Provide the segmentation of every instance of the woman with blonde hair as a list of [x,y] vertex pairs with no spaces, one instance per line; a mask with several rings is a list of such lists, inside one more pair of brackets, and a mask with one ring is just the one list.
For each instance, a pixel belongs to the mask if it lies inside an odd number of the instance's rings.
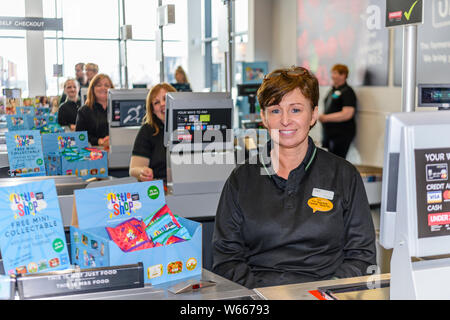
[[146,115],[143,120],[143,124],[138,133],[135,140],[130,161],[129,170],[129,174],[141,181],[148,181],[156,179],[166,179],[166,149],[164,145],[164,128],[165,114],[166,94],[169,92],[176,92],[176,89],[168,83],[162,83],[154,86],[147,95],[146,104]]
[[89,85],[85,104],[78,111],[76,121],[76,131],[87,131],[89,143],[93,146],[101,146],[107,151],[109,151],[109,130],[107,116],[107,106],[108,90],[114,88],[114,86],[109,76],[105,74],[97,74],[92,80]]
[[75,127],[77,112],[81,105],[81,102],[79,96],[80,85],[78,81],[74,78],[70,78],[65,81],[64,86],[64,92],[67,98],[62,103],[59,108],[58,115],[58,123],[62,126],[69,126],[71,131],[75,131]]

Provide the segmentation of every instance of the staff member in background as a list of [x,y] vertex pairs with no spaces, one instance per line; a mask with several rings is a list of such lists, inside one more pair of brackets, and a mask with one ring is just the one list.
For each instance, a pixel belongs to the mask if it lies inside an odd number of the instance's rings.
[[93,78],[98,74],[99,70],[99,68],[97,64],[93,63],[87,63],[85,66],[86,84],[87,87],[89,87],[89,85]]
[[75,65],[75,77],[81,87],[87,87],[86,80],[86,76],[84,70],[85,64],[81,62]]
[[146,114],[144,118],[143,123],[136,137],[133,148],[129,168],[129,174],[141,181],[148,181],[156,179],[166,179],[166,148],[164,145],[164,126],[165,116],[166,92],[177,92],[169,83],[162,83],[154,86],[147,95],[146,102]]
[[192,90],[185,71],[182,67],[183,66],[178,66],[176,70],[175,71],[175,77],[176,83],[172,85],[179,91],[193,92],[192,91]]
[[323,130],[322,146],[326,148],[331,152],[343,158],[346,158],[347,153],[356,133],[355,113],[357,100],[354,91],[347,83],[349,71],[347,65],[337,64],[332,67],[331,71],[332,87],[325,99],[324,114],[319,115],[319,120],[322,124]]
[[93,146],[102,146],[107,151],[109,151],[109,130],[107,116],[107,106],[108,90],[114,87],[112,82],[109,76],[105,74],[97,74],[92,80],[88,88],[86,103],[77,111],[76,126],[75,131],[87,131],[89,143]]
[[257,93],[263,124],[269,131],[272,142],[268,143],[265,151],[234,169],[224,186],[217,210],[212,244],[213,248],[213,272],[249,288],[280,285],[366,275],[368,266],[376,264],[375,233],[365,189],[360,175],[353,165],[343,159],[316,147],[309,135],[310,128],[314,126],[318,117],[319,86],[316,77],[305,68],[293,67],[289,69],[278,69],[267,75]]
[[58,115],[58,121],[59,125],[64,126],[69,126],[70,130],[74,132],[76,122],[77,112],[81,105],[79,94],[80,88],[78,81],[72,78],[70,78],[65,81],[64,86],[64,92],[66,96],[66,100],[60,105]]

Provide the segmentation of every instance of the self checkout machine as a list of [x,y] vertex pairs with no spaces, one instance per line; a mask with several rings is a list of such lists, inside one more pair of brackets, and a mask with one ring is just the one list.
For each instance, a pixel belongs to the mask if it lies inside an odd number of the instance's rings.
[[261,123],[261,119],[259,113],[256,112],[256,104],[257,100],[256,98],[258,90],[262,83],[247,83],[245,84],[238,84],[237,87],[238,93],[236,94],[240,97],[248,97],[249,112],[247,114],[242,107],[239,112],[239,116],[241,127],[245,129],[250,129],[259,128]]
[[175,214],[196,220],[203,224],[203,264],[207,269],[212,259],[210,248],[215,215],[223,186],[235,166],[233,128],[232,124],[233,102],[229,93],[209,93],[171,92],[166,94],[166,119],[164,135],[164,143],[167,149],[167,192],[166,201],[168,205]]
[[[450,182],[449,178],[450,158],[450,140],[446,139],[450,134],[450,111],[437,111],[394,113],[387,118],[385,142],[381,208],[380,243],[385,249],[393,249],[391,261],[390,299],[450,299],[450,293],[450,220]],[[427,86],[419,85],[419,106],[431,106],[443,109],[450,101],[447,86],[436,87],[432,90]]]
[[142,124],[143,119],[146,113],[146,98],[149,90],[145,88],[136,88],[134,89],[110,89],[108,95],[108,116],[110,143],[110,151],[108,155],[108,169],[123,169],[128,168],[135,138]]

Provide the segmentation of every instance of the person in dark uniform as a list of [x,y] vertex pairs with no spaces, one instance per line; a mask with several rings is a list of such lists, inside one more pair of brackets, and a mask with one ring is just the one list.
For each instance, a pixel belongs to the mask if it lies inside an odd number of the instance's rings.
[[164,145],[164,126],[165,116],[166,92],[177,92],[169,83],[162,83],[154,86],[147,95],[146,104],[146,114],[144,118],[143,123],[136,137],[133,148],[129,168],[129,174],[141,181],[148,181],[156,179],[166,180],[166,149]]
[[349,71],[347,66],[340,64],[336,64],[331,70],[332,87],[325,98],[324,113],[319,116],[319,120],[323,127],[322,146],[331,152],[343,158],[346,158],[347,153],[356,133],[355,115],[357,103],[356,95],[351,87],[347,83]]
[[314,126],[318,117],[319,88],[317,78],[306,69],[299,67],[277,69],[266,76],[257,94],[261,109],[261,118],[270,135],[271,139],[263,150],[259,150],[259,154],[234,169],[224,185],[217,209],[212,245],[213,249],[213,272],[249,288],[281,285],[367,275],[369,266],[376,265],[375,231],[362,178],[354,166],[342,158],[316,147],[309,135],[310,128]]
[[64,126],[68,126],[72,132],[75,130],[75,126],[78,108],[82,105],[79,96],[80,86],[77,80],[70,78],[65,81],[64,86],[64,92],[66,96],[66,100],[60,105],[58,113],[58,121],[59,125]]
[[102,146],[107,152],[109,149],[109,130],[107,116],[107,106],[108,90],[114,87],[112,82],[109,76],[105,74],[97,74],[92,80],[88,88],[86,103],[78,111],[76,121],[76,131],[87,131],[89,143],[93,146]]

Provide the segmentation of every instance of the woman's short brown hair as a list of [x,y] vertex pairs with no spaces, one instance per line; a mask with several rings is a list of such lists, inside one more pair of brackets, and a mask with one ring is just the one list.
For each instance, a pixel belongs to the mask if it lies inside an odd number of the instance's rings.
[[335,64],[332,68],[331,70],[332,72],[335,71],[342,75],[343,74],[345,74],[346,77],[348,77],[349,71],[348,67],[346,65],[342,64]]
[[257,92],[257,97],[262,110],[264,111],[266,107],[279,104],[284,96],[288,93],[298,88],[300,90],[304,97],[310,100],[312,109],[318,106],[319,98],[319,87],[317,78],[308,70],[302,67],[297,67],[293,66],[290,68],[285,68],[277,69],[266,75],[261,86],[260,87]]
[[146,99],[146,114],[144,117],[143,122],[144,124],[148,124],[153,127],[155,131],[154,135],[157,135],[159,132],[159,128],[157,124],[155,122],[153,118],[154,111],[152,102],[154,98],[158,95],[160,90],[164,89],[168,92],[176,92],[177,90],[171,85],[167,83],[161,83],[152,87],[152,88],[149,92]]
[[111,89],[115,88],[112,82],[112,81],[108,75],[104,74],[97,74],[91,81],[88,88],[87,93],[87,97],[85,103],[87,105],[91,108],[93,108],[94,104],[96,101],[95,93],[94,92],[94,88],[101,80],[105,79],[105,78],[109,80]]

